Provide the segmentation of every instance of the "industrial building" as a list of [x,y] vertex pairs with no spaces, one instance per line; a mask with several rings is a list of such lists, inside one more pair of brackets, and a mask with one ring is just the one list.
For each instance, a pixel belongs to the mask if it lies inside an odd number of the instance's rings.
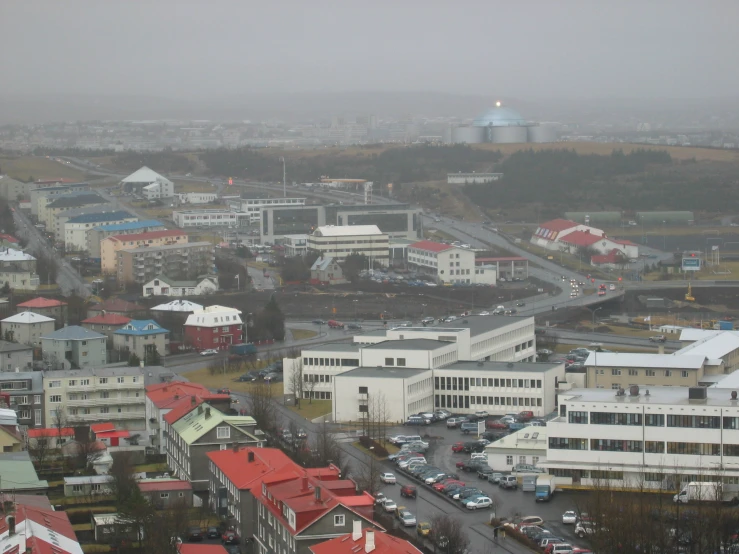
[[174,196],[174,183],[165,177],[145,166],[120,181],[124,192],[129,193],[139,194],[150,200],[162,198],[170,198]]
[[445,136],[445,143],[465,143],[469,144],[490,143],[498,144],[513,143],[538,143],[557,142],[557,128],[552,125],[541,124],[526,120],[519,112],[512,108],[504,106],[497,101],[495,106],[487,110],[475,119],[471,125],[461,126],[449,129]]

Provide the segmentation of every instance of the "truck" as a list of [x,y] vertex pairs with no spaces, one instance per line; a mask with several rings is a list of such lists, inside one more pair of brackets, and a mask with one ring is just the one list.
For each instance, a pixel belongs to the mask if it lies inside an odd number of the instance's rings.
[[252,356],[257,354],[257,348],[252,344],[239,344],[235,345],[231,345],[229,349],[229,354],[233,355],[244,356]]
[[738,491],[734,488],[725,487],[719,482],[690,482],[683,485],[682,490],[673,496],[673,503],[706,502],[720,502],[736,504],[739,499]]
[[522,492],[535,492],[537,485],[537,481],[538,475],[522,475]]
[[551,475],[545,474],[547,475],[540,475],[537,477],[535,489],[535,499],[537,502],[542,501],[549,501],[556,490],[556,485],[555,478]]

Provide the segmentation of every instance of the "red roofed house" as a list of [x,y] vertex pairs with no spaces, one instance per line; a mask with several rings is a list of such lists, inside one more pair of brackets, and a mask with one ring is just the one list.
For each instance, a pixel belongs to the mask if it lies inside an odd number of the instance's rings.
[[144,497],[148,499],[150,503],[160,509],[165,509],[176,504],[180,504],[185,503],[188,507],[193,507],[193,492],[191,483],[187,481],[172,479],[147,479],[138,481],[138,486]]
[[638,257],[638,246],[631,241],[615,239],[602,235],[595,235],[586,231],[577,231],[569,234],[561,240],[562,245],[568,247],[570,253],[577,253],[579,249],[584,248],[602,254],[608,254],[615,249],[619,251],[627,258],[634,258]]
[[531,239],[532,244],[551,250],[559,250],[562,245],[560,243],[566,236],[577,231],[589,231],[594,235],[601,236],[604,234],[602,230],[596,229],[573,221],[561,219],[556,219],[540,224],[534,233]]
[[218,394],[210,392],[207,388],[200,384],[189,382],[170,382],[150,385],[146,387],[146,410],[147,432],[152,446],[157,448],[160,454],[166,454],[166,442],[163,435],[164,416],[175,410],[185,413],[188,405],[196,406],[205,401],[215,408],[224,413],[229,413],[231,409],[231,394]]
[[638,245],[626,240],[618,240],[607,237],[603,230],[568,220],[557,219],[540,224],[531,239],[531,243],[549,250],[569,252],[575,254],[581,249],[586,248],[605,255],[615,248],[623,252],[627,258],[638,258]]
[[122,328],[132,320],[126,316],[113,313],[108,313],[104,311],[100,314],[93,317],[89,317],[81,322],[81,326],[85,328],[105,335],[109,340],[113,340],[113,333]]
[[101,268],[103,273],[110,274],[116,272],[117,262],[117,252],[122,249],[157,246],[175,244],[184,244],[188,243],[188,235],[182,231],[178,230],[159,230],[141,233],[110,236],[102,240],[100,245],[101,251]]
[[46,441],[46,446],[50,449],[55,449],[59,448],[66,443],[75,439],[75,429],[70,427],[66,427],[61,429],[55,428],[28,428],[27,435],[30,449],[32,450],[38,447],[38,441]]
[[66,512],[17,503],[15,507],[14,518],[6,518],[11,513],[4,513],[0,519],[0,551],[6,554],[84,554]]
[[628,260],[623,253],[623,252],[617,249],[613,249],[608,254],[591,256],[591,265],[601,267],[615,269],[620,268],[629,261]]
[[375,531],[371,529],[362,529],[358,521],[355,521],[352,533],[329,540],[310,547],[310,553],[315,554],[361,554],[365,553],[388,554],[421,554],[422,552],[408,541],[385,533]]
[[475,259],[475,253],[469,249],[427,240],[423,240],[412,244],[407,247],[407,259],[409,266],[416,268],[439,283],[482,284],[495,285],[497,278],[497,272],[490,266],[476,266]]
[[209,487],[211,507],[221,516],[235,520],[239,534],[243,539],[253,539],[259,546],[258,552],[283,552],[301,554],[310,554],[312,547],[328,538],[339,537],[351,532],[357,526],[366,529],[381,529],[372,519],[374,499],[367,493],[357,494],[355,482],[339,479],[339,469],[332,465],[307,471],[277,449],[238,447],[209,453],[211,473]]
[[60,322],[67,322],[67,303],[54,299],[42,297],[38,297],[33,299],[16,305],[16,313],[30,311],[42,315],[53,318]]
[[118,298],[109,298],[102,303],[91,306],[88,310],[88,317],[93,317],[105,314],[113,314],[122,315],[134,319],[145,318],[148,311],[146,307]]

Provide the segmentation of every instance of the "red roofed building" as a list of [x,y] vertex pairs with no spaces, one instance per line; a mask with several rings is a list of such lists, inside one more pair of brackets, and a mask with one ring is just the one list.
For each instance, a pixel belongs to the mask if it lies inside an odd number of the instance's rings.
[[212,465],[209,488],[211,505],[220,516],[231,518],[236,521],[241,539],[253,539],[259,546],[258,552],[284,552],[309,554],[311,547],[329,538],[342,536],[357,527],[375,529],[380,527],[371,519],[374,500],[368,493],[356,494],[356,483],[340,479],[338,468],[332,465],[307,471],[275,448],[237,448],[207,453]]
[[42,315],[53,318],[61,322],[66,322],[67,318],[67,303],[59,300],[42,297],[38,297],[16,305],[16,313],[21,313],[26,311],[30,311]]
[[11,513],[5,513],[0,519],[0,551],[6,554],[14,553],[19,554],[84,554],[66,512],[17,503],[15,506],[14,523],[9,522],[5,516]]
[[56,449],[75,438],[75,429],[66,427],[61,429],[55,428],[30,428],[26,431],[30,447],[37,448],[37,440],[45,441],[49,449]]
[[81,322],[81,326],[88,329],[105,335],[109,340],[113,340],[113,334],[118,330],[122,328],[130,322],[131,318],[119,314],[103,312],[99,315],[85,319]]
[[204,544],[200,543],[196,544],[188,543],[182,543],[177,546],[177,550],[178,554],[228,554],[228,552],[223,545],[216,544]]
[[556,219],[540,225],[531,238],[531,243],[549,250],[569,252],[574,255],[581,249],[590,249],[602,254],[607,254],[615,248],[623,252],[627,258],[638,258],[638,246],[629,241],[608,238],[603,230],[568,220]]
[[378,532],[371,529],[362,529],[358,522],[355,523],[352,533],[329,540],[310,547],[310,553],[315,554],[366,554],[370,553],[381,554],[419,554],[423,552],[407,541],[393,536],[386,533]]
[[407,259],[409,266],[417,269],[440,284],[480,284],[495,285],[497,278],[497,274],[494,268],[487,266],[476,266],[475,259],[475,253],[468,247],[464,248],[437,242],[423,240],[412,244],[407,247]]
[[146,307],[118,298],[110,298],[102,303],[91,306],[88,310],[88,317],[93,317],[106,314],[113,314],[122,315],[134,319],[145,318],[148,311]]
[[628,262],[628,261],[623,252],[617,249],[613,249],[608,254],[591,256],[591,265],[601,267],[616,269],[621,267]]
[[184,244],[188,243],[188,235],[182,231],[178,230],[160,230],[141,233],[131,234],[116,235],[105,238],[101,242],[101,268],[104,273],[115,273],[117,265],[117,252],[122,249],[157,246],[175,244]]
[[197,383],[185,382],[170,382],[146,386],[146,411],[147,431],[153,446],[159,449],[159,453],[165,454],[166,442],[163,435],[163,429],[166,415],[172,423],[205,401],[223,413],[229,413],[231,409],[231,394],[218,394],[210,392],[207,388]]

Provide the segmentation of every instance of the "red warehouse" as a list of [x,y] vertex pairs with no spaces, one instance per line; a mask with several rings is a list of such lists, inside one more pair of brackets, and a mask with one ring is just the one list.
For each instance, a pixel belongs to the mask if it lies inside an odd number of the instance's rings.
[[187,319],[185,325],[185,336],[186,342],[199,350],[208,349],[225,349],[234,344],[240,344],[244,342],[244,326],[241,316],[242,311],[233,308],[215,305],[193,312]]

